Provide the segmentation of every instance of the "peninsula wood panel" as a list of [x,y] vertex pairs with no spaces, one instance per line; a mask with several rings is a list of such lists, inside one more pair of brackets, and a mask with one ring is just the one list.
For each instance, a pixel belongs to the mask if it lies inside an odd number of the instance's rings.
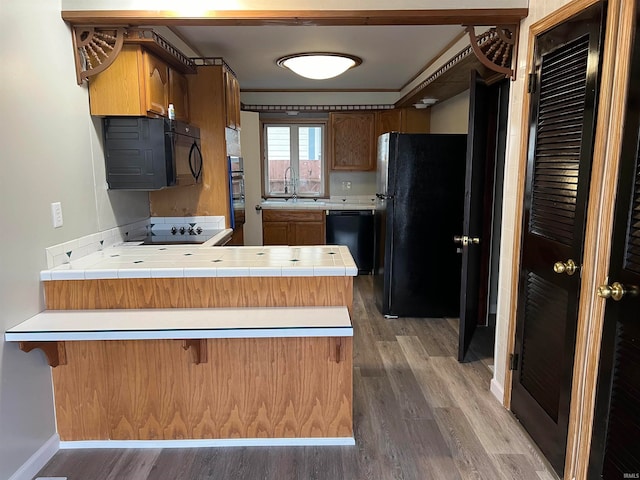
[[351,314],[353,298],[353,277],[223,277],[111,279],[44,281],[46,308],[52,310],[164,308],[210,308],[316,306],[347,306]]
[[302,338],[216,339],[207,341],[208,362],[197,365],[191,362],[191,353],[183,349],[181,340],[107,341],[66,342],[68,364],[52,369],[58,432],[62,441],[85,440],[148,440],[232,438],[352,437],[352,337],[341,338],[341,362],[335,363],[335,339],[324,337]]

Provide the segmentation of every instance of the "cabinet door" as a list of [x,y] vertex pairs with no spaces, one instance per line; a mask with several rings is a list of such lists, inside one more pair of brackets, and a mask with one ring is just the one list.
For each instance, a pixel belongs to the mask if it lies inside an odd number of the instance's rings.
[[406,108],[401,110],[402,114],[400,129],[399,131],[406,133],[429,133],[430,129],[430,109],[424,109]]
[[102,116],[130,115],[137,116],[146,116],[143,81],[139,76],[143,70],[141,64],[141,47],[131,45],[124,45],[121,51],[111,66],[91,79],[89,83],[89,92],[91,115]]
[[402,111],[399,109],[393,109],[376,112],[375,141],[379,135],[388,132],[401,132],[401,123]]
[[169,68],[163,61],[152,55],[147,52],[143,52],[144,80],[146,104],[147,112],[154,113],[160,115],[166,115],[169,102]]
[[226,114],[226,126],[233,129],[240,129],[240,94],[239,83],[233,74],[226,69],[224,72],[225,98]]
[[168,103],[174,105],[176,119],[186,122],[189,122],[189,109],[188,82],[186,76],[170,68],[169,71],[169,99]]
[[263,245],[289,245],[289,222],[263,222]]
[[371,170],[375,168],[375,151],[374,146],[375,128],[375,112],[365,112],[363,113],[339,113],[331,114],[332,154],[331,169],[336,170]]
[[233,111],[236,128],[239,131],[241,127],[241,113],[240,90],[240,86],[238,81],[236,77],[231,76],[232,80],[232,85],[233,101],[234,109]]
[[301,222],[291,223],[291,237],[292,245],[323,245],[326,243],[325,238],[325,223],[321,221],[316,221],[312,222]]
[[232,236],[231,240],[226,244],[229,246],[244,246],[244,225],[241,225],[235,229]]

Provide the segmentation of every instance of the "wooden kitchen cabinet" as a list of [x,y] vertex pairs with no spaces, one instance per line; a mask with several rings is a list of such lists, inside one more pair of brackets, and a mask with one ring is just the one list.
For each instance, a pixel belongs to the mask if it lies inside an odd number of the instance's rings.
[[290,225],[291,232],[289,233],[293,235],[293,241],[292,245],[323,245],[326,243],[325,232],[325,227],[324,216],[321,220],[315,221],[295,222]]
[[240,110],[241,112],[240,103],[240,88],[239,83],[233,72],[225,68],[224,73],[225,94],[226,116],[226,126],[233,129],[238,130],[240,129]]
[[331,169],[347,171],[366,171],[375,169],[375,112],[360,112],[356,113],[330,113],[331,145]]
[[[149,193],[151,216],[224,216],[226,220],[226,228],[230,226],[229,178],[227,156],[232,148],[239,148],[239,136],[226,135],[230,132],[239,133],[225,128],[226,121],[225,78],[224,73],[227,69],[226,64],[207,64],[197,66],[195,75],[186,75],[188,85],[190,122],[200,128],[203,163],[201,183],[189,187],[169,188]],[[237,141],[237,145],[231,145],[230,140]]]
[[430,129],[430,109],[403,108],[399,109],[382,110],[376,112],[375,133],[375,139],[374,141],[377,145],[377,138],[382,134],[388,132],[413,133],[428,133]]
[[163,116],[167,114],[167,110],[169,102],[169,68],[167,64],[158,58],[142,49],[143,78],[140,86],[145,88],[145,102],[146,112]]
[[263,245],[290,245],[289,236],[289,222],[271,221],[266,221],[264,218],[264,210],[263,213]]
[[175,115],[176,119],[185,122],[189,122],[190,118],[189,111],[189,105],[188,82],[186,76],[169,67],[169,104],[174,104]]
[[325,234],[325,216],[323,210],[262,210],[263,234],[263,245],[323,245],[326,243]]
[[125,45],[112,65],[100,74],[92,77],[89,83],[90,109],[92,115],[103,116],[113,115],[118,116],[158,116],[166,116],[169,102],[169,66],[164,61],[143,49],[140,45]]

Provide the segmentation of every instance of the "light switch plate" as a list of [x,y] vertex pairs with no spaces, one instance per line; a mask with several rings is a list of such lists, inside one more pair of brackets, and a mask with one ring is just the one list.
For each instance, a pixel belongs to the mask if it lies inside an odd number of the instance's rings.
[[59,202],[51,203],[51,207],[52,223],[54,228],[58,228],[63,226],[63,219],[61,203]]

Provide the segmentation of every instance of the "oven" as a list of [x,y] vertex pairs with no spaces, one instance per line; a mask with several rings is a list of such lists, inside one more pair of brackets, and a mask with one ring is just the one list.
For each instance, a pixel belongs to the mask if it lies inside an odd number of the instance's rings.
[[231,217],[231,228],[235,229],[239,227],[244,223],[245,193],[244,175],[243,158],[239,156],[228,156],[229,174],[230,207]]

